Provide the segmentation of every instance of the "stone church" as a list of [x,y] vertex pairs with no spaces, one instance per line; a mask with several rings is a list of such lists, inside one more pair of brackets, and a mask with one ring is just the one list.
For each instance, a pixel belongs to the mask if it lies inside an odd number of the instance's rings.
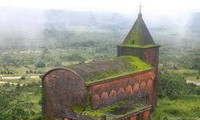
[[149,120],[151,111],[156,107],[157,100],[156,97],[158,62],[159,50],[159,46],[154,43],[153,39],[142,18],[141,12],[139,12],[138,17],[130,31],[123,42],[123,43],[117,46],[117,57],[111,59],[99,61],[93,61],[89,63],[84,63],[70,66],[67,68],[55,68],[49,71],[42,77],[43,95],[43,113],[46,119],[85,120]]

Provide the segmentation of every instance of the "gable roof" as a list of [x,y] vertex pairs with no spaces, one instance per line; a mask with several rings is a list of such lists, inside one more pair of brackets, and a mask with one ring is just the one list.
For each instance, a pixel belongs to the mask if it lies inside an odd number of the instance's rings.
[[136,21],[128,34],[123,42],[123,45],[139,45],[137,46],[146,45],[155,45],[155,44],[150,33],[147,28],[142,18],[142,14],[140,13],[139,12],[138,17]]
[[87,82],[97,81],[103,79],[119,76],[132,73],[135,72],[151,69],[151,66],[140,59],[136,57],[130,56],[120,56],[122,57],[118,57],[108,60],[102,60],[90,62],[88,63],[75,65],[69,66],[68,67],[77,73]]

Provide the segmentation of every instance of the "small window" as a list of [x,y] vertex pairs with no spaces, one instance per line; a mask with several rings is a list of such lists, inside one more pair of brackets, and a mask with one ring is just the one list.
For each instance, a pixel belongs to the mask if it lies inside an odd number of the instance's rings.
[[135,40],[133,40],[132,43],[133,45],[135,42]]

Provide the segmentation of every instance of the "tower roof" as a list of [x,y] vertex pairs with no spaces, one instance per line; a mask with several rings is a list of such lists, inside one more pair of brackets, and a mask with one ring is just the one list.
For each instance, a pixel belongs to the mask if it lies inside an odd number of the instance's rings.
[[128,34],[123,42],[123,45],[133,45],[140,46],[151,45],[155,45],[155,44],[150,33],[147,28],[142,18],[141,9],[141,5],[140,7],[140,11],[138,15],[138,17],[136,21]]

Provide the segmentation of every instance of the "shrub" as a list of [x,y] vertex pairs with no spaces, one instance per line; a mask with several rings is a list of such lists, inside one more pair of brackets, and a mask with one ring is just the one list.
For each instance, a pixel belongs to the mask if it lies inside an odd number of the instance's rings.
[[188,93],[193,94],[200,95],[200,87],[192,83],[191,83],[189,84],[188,85]]
[[68,56],[67,55],[67,60],[70,61],[77,61],[84,62],[86,59],[79,54],[72,54]]
[[185,112],[184,110],[180,110],[180,108],[178,108],[175,106],[173,107],[167,108],[163,111],[166,113],[174,116],[182,116],[186,113]]
[[21,80],[25,80],[26,78],[27,77],[23,76],[19,79]]
[[192,112],[193,112],[197,115],[199,115],[200,111],[200,107],[194,107],[193,109],[192,107]]
[[151,119],[154,120],[168,120],[168,119],[167,115],[162,112],[164,111],[159,110],[155,110],[151,115]]
[[174,73],[170,72],[167,72],[163,73],[159,73],[158,76],[158,96],[160,97],[171,96],[183,93],[184,92],[187,90],[187,86],[186,81],[181,75]]
[[35,66],[39,68],[42,68],[46,66],[46,64],[42,61],[38,61]]

